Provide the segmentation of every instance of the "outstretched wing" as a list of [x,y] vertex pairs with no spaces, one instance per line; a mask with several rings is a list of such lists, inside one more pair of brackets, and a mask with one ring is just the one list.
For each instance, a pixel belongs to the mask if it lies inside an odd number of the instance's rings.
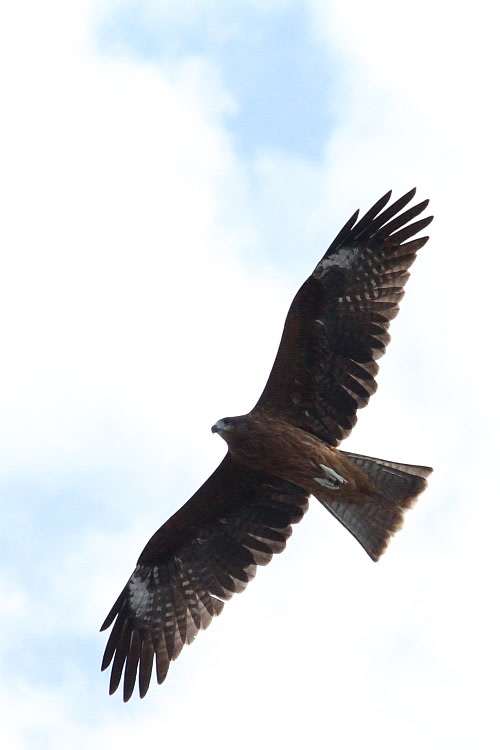
[[192,642],[199,630],[206,628],[234,593],[242,591],[255,574],[256,566],[267,564],[274,554],[282,551],[291,532],[291,524],[300,521],[308,506],[307,494],[300,488],[261,472],[254,472],[237,464],[227,455],[213,474],[188,502],[155,533],[141,554],[134,572],[103,623],[101,630],[107,629],[115,620],[105,651],[102,664],[103,671],[113,662],[110,680],[110,693],[116,692],[123,674],[123,695],[125,702],[131,697],[138,673],[140,697],[144,696],[148,689],[155,659],[158,684],[165,679],[171,662],[179,655],[184,644]]
[[390,321],[397,315],[405,284],[409,277],[408,270],[427,237],[407,241],[430,223],[432,216],[409,223],[429,205],[426,200],[403,212],[403,208],[412,200],[416,191],[412,190],[383,211],[391,196],[390,192],[383,197],[358,221],[357,211],[336,237],[312,274],[301,287],[294,299],[288,314],[278,352],[266,386],[254,409],[285,417],[289,422],[314,434],[332,445],[336,445],[350,433],[357,420],[356,411],[365,406],[376,389],[377,359],[383,354],[390,339],[388,331]]

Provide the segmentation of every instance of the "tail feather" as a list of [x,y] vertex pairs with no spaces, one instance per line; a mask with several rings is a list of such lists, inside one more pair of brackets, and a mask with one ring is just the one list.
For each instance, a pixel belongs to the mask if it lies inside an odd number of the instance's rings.
[[427,485],[426,477],[433,471],[428,467],[398,463],[348,452],[340,451],[362,469],[375,485],[376,491],[371,498],[359,497],[360,502],[343,502],[339,500],[330,500],[320,499],[323,505],[349,530],[373,560],[378,560],[385,550],[391,537],[402,525],[404,512],[412,506]]

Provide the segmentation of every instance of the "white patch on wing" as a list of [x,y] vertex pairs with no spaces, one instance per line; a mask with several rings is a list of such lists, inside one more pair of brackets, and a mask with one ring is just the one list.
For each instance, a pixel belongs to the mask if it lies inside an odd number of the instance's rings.
[[323,259],[318,265],[315,274],[321,278],[326,272],[332,268],[348,269],[352,267],[358,258],[362,248],[354,246],[356,247],[344,247],[339,249],[333,256]]
[[[153,601],[153,593],[148,590],[146,581],[135,573],[131,577],[128,584],[129,602],[132,609],[137,617],[145,619],[151,614]],[[153,568],[153,575],[157,580],[157,567]]]

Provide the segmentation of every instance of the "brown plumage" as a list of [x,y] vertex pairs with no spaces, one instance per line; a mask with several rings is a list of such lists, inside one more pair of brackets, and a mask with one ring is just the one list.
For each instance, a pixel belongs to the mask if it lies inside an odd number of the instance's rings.
[[313,495],[351,532],[374,561],[383,553],[391,536],[401,525],[404,512],[425,488],[430,468],[377,459],[339,450],[337,446],[352,430],[359,410],[376,390],[377,359],[386,351],[389,323],[396,316],[412,262],[428,237],[409,240],[431,222],[432,216],[412,222],[427,206],[428,200],[403,211],[415,194],[414,189],[385,209],[391,194],[386,194],[357,222],[358,212],[348,221],[296,295],[288,313],[279,349],[265,389],[253,410],[245,416],[220,419],[212,428],[228,443],[228,453],[209,479],[152,537],[141,554],[135,570],[101,627],[102,631],[114,623],[103,657],[102,670],[111,664],[110,693],[115,692],[123,676],[123,700],[131,698],[138,674],[140,697],[147,693],[154,664],[159,684],[165,679],[171,661],[223,608],[224,601],[245,588],[257,568],[284,549],[294,523],[300,521],[307,509],[309,495]]

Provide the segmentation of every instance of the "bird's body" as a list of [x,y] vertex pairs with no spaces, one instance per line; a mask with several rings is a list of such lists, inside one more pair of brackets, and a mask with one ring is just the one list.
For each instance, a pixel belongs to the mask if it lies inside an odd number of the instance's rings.
[[426,486],[429,467],[403,464],[339,450],[338,444],[352,431],[359,409],[365,406],[376,389],[377,359],[384,353],[389,340],[388,327],[398,310],[409,268],[427,238],[410,239],[433,220],[429,217],[409,223],[427,207],[427,200],[402,212],[415,194],[413,190],[386,208],[391,193],[384,196],[358,221],[357,211],[343,228],[296,295],[289,310],[278,352],[264,391],[249,415],[220,419],[211,429],[226,440],[229,450],[220,465],[192,497],[153,535],[140,555],[135,570],[105,620],[102,630],[114,623],[103,658],[103,670],[112,663],[110,693],[116,690],[123,676],[124,701],[130,698],[138,675],[141,698],[147,692],[154,664],[159,683],[165,679],[170,663],[223,608],[223,602],[244,589],[256,570],[284,549],[293,525],[302,519],[312,494],[353,534],[374,561],[383,553],[392,534],[401,526],[403,515]]
[[348,528],[372,559],[377,560],[386,548],[390,536],[401,527],[403,513],[412,503],[425,486],[425,479],[432,470],[428,467],[392,462],[342,451],[310,433],[274,416],[257,414],[220,419],[211,429],[220,434],[228,444],[228,456],[235,464],[253,470],[257,469],[303,489],[309,495],[313,495]]
[[[235,417],[219,421],[211,430],[221,434],[228,444],[229,453],[236,462],[251,469],[256,467],[307,490],[308,494],[321,495],[332,500],[344,500],[348,502],[362,502],[372,496],[376,487],[364,471],[355,465],[344,453],[308,432],[277,418],[268,416],[254,417],[250,414],[242,417]],[[335,482],[334,475],[328,480],[328,474],[323,467],[329,469],[339,477]],[[261,451],[263,445],[267,446],[265,452]]]

